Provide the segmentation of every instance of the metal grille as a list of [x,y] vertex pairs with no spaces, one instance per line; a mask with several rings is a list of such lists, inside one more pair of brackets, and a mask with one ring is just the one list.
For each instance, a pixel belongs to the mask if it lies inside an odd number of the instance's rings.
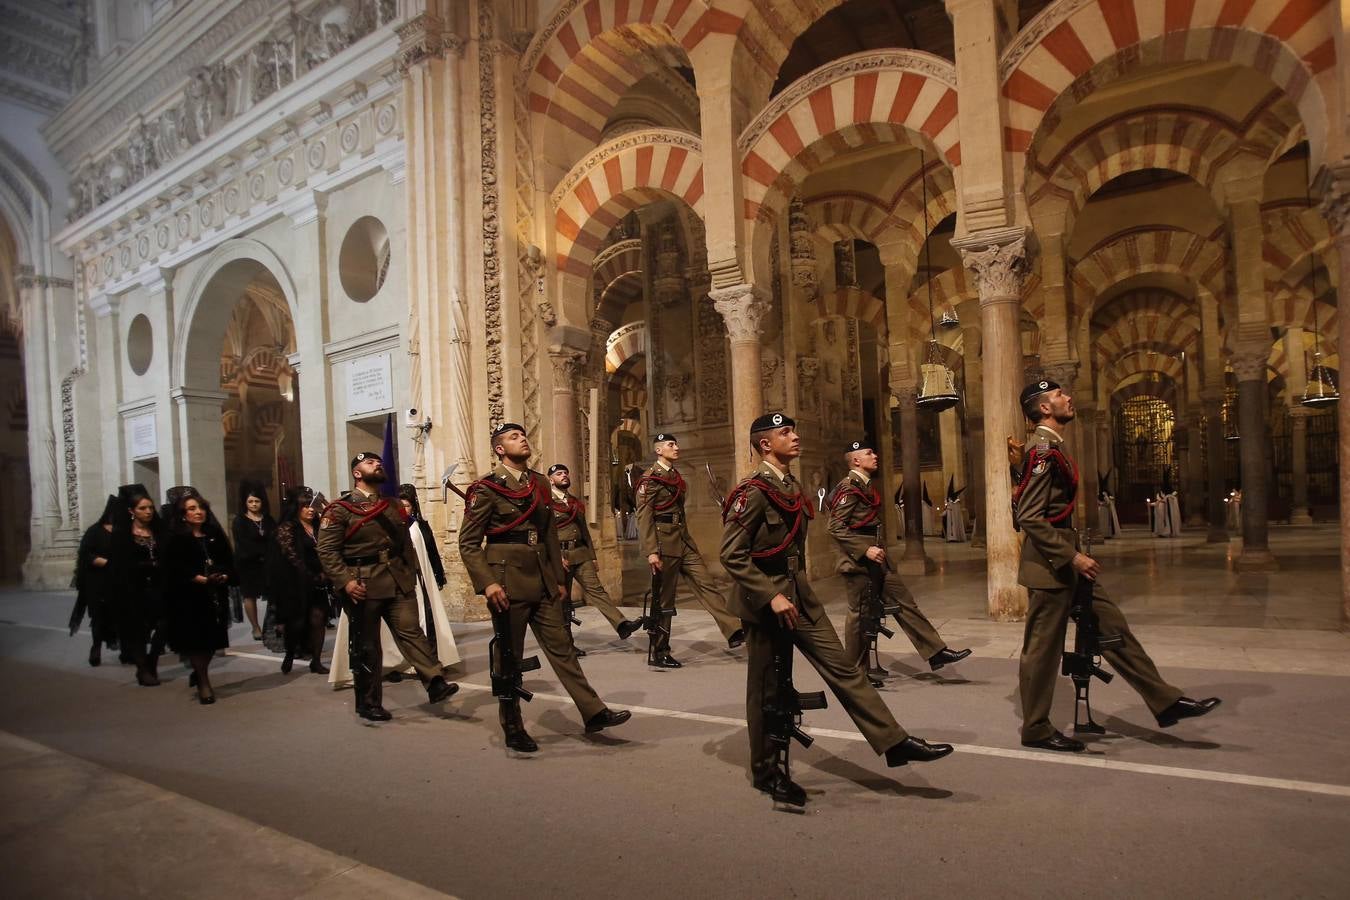
[[1173,436],[1175,416],[1171,406],[1161,399],[1140,395],[1117,405],[1114,416],[1114,432],[1116,436],[1116,468],[1119,475],[1118,497],[1128,502],[1141,502],[1161,489],[1166,471],[1173,487],[1177,484],[1176,450]]

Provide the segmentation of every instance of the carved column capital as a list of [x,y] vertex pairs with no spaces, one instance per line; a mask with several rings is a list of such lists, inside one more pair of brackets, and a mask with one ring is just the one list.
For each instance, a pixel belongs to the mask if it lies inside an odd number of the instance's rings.
[[762,290],[746,283],[724,288],[715,289],[709,292],[715,308],[723,317],[731,342],[757,342],[761,331],[764,318],[771,306],[768,295]]
[[903,412],[909,412],[917,410],[917,386],[913,384],[903,384],[891,383],[890,392],[897,402],[898,408]]
[[444,56],[447,50],[461,51],[464,45],[463,39],[451,32],[442,18],[424,11],[407,22],[396,27],[395,31],[399,39],[396,66],[400,74],[406,75],[411,68],[426,61]]
[[1044,364],[1043,368],[1047,376],[1071,392],[1075,390],[1076,381],[1080,368],[1080,363],[1073,361],[1063,361],[1052,363]]
[[1268,357],[1266,353],[1261,351],[1244,351],[1233,355],[1230,360],[1233,371],[1238,381],[1265,380],[1267,367]]
[[550,349],[548,355],[553,368],[555,392],[573,392],[576,381],[584,371],[587,355],[585,351],[572,348]]
[[974,275],[981,304],[1020,298],[1031,260],[1027,247],[1027,232],[1020,227],[979,234],[950,242],[962,258],[963,265]]
[[1331,235],[1341,242],[1350,241],[1350,165],[1340,167],[1336,170],[1324,169],[1319,174],[1316,187],[1321,195],[1320,212],[1327,219]]

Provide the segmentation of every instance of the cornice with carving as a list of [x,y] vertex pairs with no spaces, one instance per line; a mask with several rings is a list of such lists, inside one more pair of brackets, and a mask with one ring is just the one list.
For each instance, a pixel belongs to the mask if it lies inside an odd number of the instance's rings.
[[635,147],[659,144],[671,145],[702,154],[702,139],[692,133],[673,129],[649,129],[625,134],[592,151],[575,165],[552,191],[550,198],[555,209],[559,206],[569,191],[600,164],[621,152]]
[[1021,63],[1041,42],[1046,35],[1086,6],[1098,0],[1060,0],[1048,5],[1018,32],[1016,38],[1010,43],[1001,56],[999,62],[999,78],[1001,85]]
[[901,71],[918,73],[933,79],[951,88],[956,89],[956,74],[954,64],[936,55],[914,50],[886,50],[865,52],[847,56],[812,71],[791,84],[762,110],[748,126],[737,141],[738,154],[742,157],[754,146],[773,123],[796,104],[821,88],[860,73],[879,71]]

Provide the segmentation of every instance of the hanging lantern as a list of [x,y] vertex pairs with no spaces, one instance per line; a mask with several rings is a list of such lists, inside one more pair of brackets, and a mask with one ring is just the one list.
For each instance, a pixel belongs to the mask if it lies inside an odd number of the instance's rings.
[[947,329],[956,328],[960,326],[959,316],[955,310],[951,308],[945,308],[941,314],[938,321],[938,326]]
[[1237,416],[1234,407],[1234,396],[1231,392],[1226,396],[1222,411],[1224,426],[1224,436],[1226,441],[1235,441],[1240,439],[1237,423]]
[[[956,390],[954,375],[944,363],[936,336],[936,322],[934,311],[931,263],[931,250],[929,242],[930,225],[927,208],[926,159],[921,148],[920,173],[923,200],[925,268],[928,272],[927,292],[930,315],[930,337],[927,362],[921,365],[922,385],[915,402],[919,408],[939,412],[952,408],[959,402],[960,397]],[[951,318],[956,325],[954,311]]]
[[[1314,344],[1313,365],[1308,375],[1304,393],[1300,404],[1314,409],[1326,407],[1334,404],[1340,399],[1334,378],[1329,368],[1322,364],[1320,349],[1320,330],[1317,311],[1317,268],[1310,250],[1309,259],[1311,302],[1313,317],[1313,338]],[[1311,209],[1312,203],[1309,189],[1307,193],[1307,202]],[[1305,176],[1305,185],[1308,180]]]

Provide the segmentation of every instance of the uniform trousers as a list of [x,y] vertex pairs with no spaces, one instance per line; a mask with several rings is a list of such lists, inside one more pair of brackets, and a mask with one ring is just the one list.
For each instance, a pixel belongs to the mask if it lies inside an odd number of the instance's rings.
[[431,641],[421,629],[416,598],[412,593],[401,593],[393,598],[369,598],[356,602],[343,592],[343,607],[349,622],[349,653],[358,708],[382,706],[382,651],[379,628],[381,620],[386,623],[400,652],[413,666],[424,686],[443,673]]
[[[919,608],[908,588],[895,572],[887,572],[883,588],[883,603],[885,607],[900,609],[895,618],[901,629],[923,658],[928,660],[947,646],[934,627]],[[848,612],[845,625],[845,655],[865,666],[869,644],[863,641],[861,633],[861,608],[863,596],[869,585],[869,577],[864,574],[849,574],[844,576],[848,602]]]
[[562,605],[555,597],[541,598],[533,600],[512,599],[508,611],[512,645],[517,660],[524,659],[524,640],[527,625],[558,679],[578,708],[583,720],[587,720],[607,708],[586,678],[576,657],[575,647],[564,626]]
[[[1050,716],[1056,681],[1061,671],[1061,660],[1074,592],[1072,587],[1052,590],[1031,589],[1019,669],[1019,686],[1023,715],[1022,741],[1046,740],[1056,732]],[[1155,716],[1182,696],[1182,691],[1164,680],[1155,665],[1129,627],[1123,614],[1098,583],[1093,584],[1093,608],[1098,618],[1102,638],[1120,635],[1122,645],[1102,652],[1103,657],[1142,698]]]
[[[795,645],[816,670],[875,752],[881,754],[908,736],[853,659],[847,656],[827,615],[820,609],[811,621],[801,615],[791,636]],[[747,712],[752,776],[756,779],[767,777],[774,764],[774,746],[764,727],[764,702],[776,688],[773,660],[775,640],[783,627],[766,604],[755,620],[746,620],[746,644],[748,651],[747,687]]]
[[[741,621],[730,613],[721,595],[715,586],[708,569],[700,554],[691,547],[686,546],[682,554],[677,556],[662,554],[661,591],[657,606],[658,610],[674,610],[676,605],[676,593],[679,579],[682,575],[692,586],[697,600],[713,617],[724,638],[728,640],[742,627]],[[669,650],[669,635],[662,632],[655,650],[660,652]]]
[[573,565],[570,570],[574,584],[579,585],[583,594],[580,604],[596,608],[616,630],[625,621],[625,617],[611,601],[600,580],[595,560],[588,560]]

